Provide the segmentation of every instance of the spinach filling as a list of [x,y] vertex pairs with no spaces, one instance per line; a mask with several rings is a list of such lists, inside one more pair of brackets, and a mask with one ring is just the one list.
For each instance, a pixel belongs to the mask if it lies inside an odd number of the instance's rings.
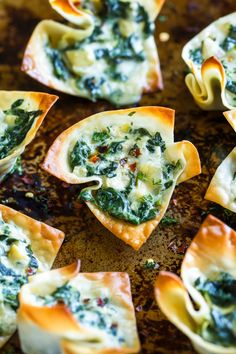
[[217,279],[213,280],[203,280],[200,278],[196,279],[195,285],[196,289],[202,293],[205,297],[209,298],[210,302],[220,307],[227,307],[232,305],[236,305],[236,281],[230,274],[222,272],[219,275]]
[[[27,245],[25,240],[17,239],[14,235],[15,230],[10,227],[14,227],[7,224],[2,220],[0,220],[0,229],[1,227],[0,236],[0,308],[4,306],[9,306],[13,311],[17,310],[19,305],[18,296],[21,286],[28,282],[28,276],[36,273],[38,269],[39,265],[37,260],[32,251],[30,245]],[[14,258],[14,265],[10,266],[5,261],[11,259],[10,253],[11,251],[11,247],[19,245],[22,244],[26,251],[28,258],[28,264],[27,262],[21,265],[21,261]],[[0,325],[0,335],[6,335],[11,333],[13,326],[13,317],[10,313],[10,317],[8,321],[4,319],[3,321],[3,325]],[[2,321],[2,317],[0,312],[0,322]]]
[[224,40],[221,44],[222,49],[226,51],[227,52],[236,48],[236,26],[230,25],[229,28],[228,34]]
[[226,83],[226,89],[231,92],[231,93],[236,94],[236,81],[235,81],[228,79]]
[[43,305],[49,306],[53,306],[57,304],[64,304],[72,313],[79,322],[83,324],[98,328],[105,331],[113,337],[117,337],[117,339],[120,343],[124,342],[124,338],[118,334],[118,323],[112,321],[112,313],[114,313],[114,309],[110,303],[109,299],[107,297],[89,298],[82,299],[81,294],[79,290],[73,286],[67,283],[56,289],[52,294],[43,297],[41,296],[37,297],[43,302]]
[[12,104],[10,109],[4,111],[3,113],[6,115],[10,115],[15,117],[14,125],[8,126],[4,133],[0,138],[0,159],[5,158],[13,149],[21,144],[25,138],[28,132],[32,126],[36,118],[42,114],[41,110],[30,111],[26,111],[25,109],[20,108],[25,100],[19,99]]
[[[166,145],[159,132],[151,135],[146,128],[129,129],[129,132],[123,134],[119,140],[114,140],[109,127],[100,131],[95,131],[90,137],[93,146],[81,139],[77,141],[69,155],[69,161],[73,172],[75,167],[83,168],[84,176],[101,176],[106,184],[96,191],[92,191],[87,189],[82,190],[79,196],[80,200],[85,202],[90,201],[104,211],[117,218],[125,220],[136,225],[154,218],[159,213],[165,191],[173,186],[175,176],[182,167],[181,162],[171,163],[167,161],[162,162],[161,173],[161,178],[152,179],[138,168],[139,156],[142,155],[141,149],[145,149],[151,157],[159,151],[161,155],[166,149]],[[128,184],[123,188],[117,189],[106,185],[107,180],[115,177],[120,173],[124,173]],[[150,192],[140,197],[135,197],[134,194],[139,185],[139,181],[149,184]],[[129,136],[133,137],[129,143]]]
[[19,305],[18,296],[21,286],[27,283],[27,277],[22,275],[17,275],[16,273],[9,275],[2,275],[1,273],[0,284],[0,293],[2,296],[0,302],[0,307],[2,302],[4,305],[8,305],[15,311],[18,309]]
[[[111,90],[110,81],[117,83],[118,88],[114,87],[107,98],[112,101],[125,94],[119,87],[119,82],[126,82],[129,78],[127,74],[121,72],[120,64],[126,61],[144,62],[146,58],[144,49],[136,50],[141,46],[136,42],[145,40],[152,35],[154,28],[154,23],[150,20],[147,12],[144,7],[137,2],[135,2],[136,7],[131,5],[131,3],[114,0],[105,0],[101,9],[95,13],[95,27],[93,33],[88,37],[82,40],[60,48],[60,45],[56,48],[51,45],[50,38],[45,47],[45,51],[53,67],[53,74],[60,80],[65,81],[71,78],[75,79],[75,86],[80,90],[85,91],[91,100],[94,101],[101,98],[105,98],[103,91]],[[93,44],[97,44],[97,48],[94,49],[94,55],[97,60],[104,60],[107,66],[96,76],[93,74],[73,72],[73,68],[67,56],[68,51],[77,50],[86,50]],[[134,32],[128,36],[121,34],[120,24],[123,19],[139,24],[139,30]],[[108,29],[111,39],[104,41],[104,35]],[[108,43],[110,46],[105,45]]]
[[197,48],[195,49],[190,49],[189,55],[191,60],[195,63],[201,65],[203,62],[202,50],[201,48]]
[[[230,274],[221,272],[216,279],[212,280],[209,279],[203,280],[199,277],[195,282],[195,286],[198,291],[200,291],[206,300],[211,306],[210,320],[204,321],[200,329],[201,336],[206,340],[213,343],[227,347],[232,346],[236,346],[236,335],[235,331],[236,325],[236,281]],[[220,311],[222,307],[225,311]],[[217,305],[217,308],[213,307]]]

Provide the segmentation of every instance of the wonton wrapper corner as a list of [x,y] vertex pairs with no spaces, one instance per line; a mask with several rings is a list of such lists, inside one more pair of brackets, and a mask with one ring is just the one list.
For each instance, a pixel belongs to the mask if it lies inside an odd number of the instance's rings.
[[[64,81],[57,78],[53,72],[53,67],[45,51],[45,44],[50,39],[55,46],[62,37],[68,38],[71,40],[81,41],[91,35],[95,25],[92,13],[76,7],[73,0],[48,0],[53,9],[70,22],[76,25],[77,29],[52,20],[42,20],[35,28],[26,47],[22,63],[21,70],[25,72],[30,76],[45,85],[59,91],[72,95],[80,97],[89,98],[87,93],[82,92],[70,79]],[[153,36],[150,36],[145,47],[147,54],[146,60],[148,67],[142,89],[142,93],[148,93],[155,92],[159,89],[163,89],[163,84],[157,48]],[[160,11],[165,1],[166,0],[153,0],[151,1],[137,0],[146,10],[153,21]],[[117,101],[117,105],[126,105],[130,103],[134,103],[132,99],[132,92],[127,91],[125,96],[130,97],[125,101],[120,103]],[[109,95],[100,98],[109,100]],[[135,84],[139,87],[139,81]]]
[[[216,170],[214,175],[206,192],[205,199],[209,200],[218,204],[225,208],[230,210],[236,213],[236,187],[235,183],[236,161],[236,146],[229,154],[221,163]],[[235,131],[236,131],[236,110],[232,110],[224,112],[225,117]]]
[[10,109],[12,103],[19,99],[24,99],[29,107],[29,111],[32,110],[42,110],[42,114],[35,118],[34,122],[23,140],[20,145],[14,147],[7,156],[0,160],[0,182],[4,177],[5,175],[11,171],[15,163],[17,158],[22,154],[26,146],[32,141],[36,134],[45,117],[49,110],[58,98],[57,96],[45,93],[37,92],[11,91],[0,91],[0,109],[5,110]]
[[202,46],[203,41],[214,35],[217,30],[224,32],[224,25],[231,23],[236,26],[236,12],[235,12],[220,18],[209,25],[187,43],[184,47],[182,53],[182,57],[190,70],[185,79],[186,84],[196,103],[202,110],[217,110],[234,109],[236,106],[229,102],[226,92],[226,72],[222,62],[218,59],[216,50],[213,46],[211,49],[211,43],[204,44],[208,52],[201,66],[200,71],[198,67],[200,65],[196,63],[190,58],[190,51]]
[[[32,249],[33,253],[43,265],[47,271],[51,268],[64,239],[64,233],[57,229],[46,224],[36,220],[17,211],[4,205],[0,204],[0,212],[4,221],[7,223],[13,223],[22,230],[26,233],[27,237],[30,241],[30,245]],[[0,348],[9,340],[14,331],[13,331],[11,335],[4,336],[0,336]]]
[[[45,352],[50,353],[55,351],[70,354],[132,354],[137,353],[140,349],[140,345],[136,327],[136,322],[130,287],[129,276],[125,273],[110,272],[88,273],[79,273],[80,264],[77,262],[68,266],[39,274],[31,278],[29,283],[22,287],[20,294],[20,307],[18,313],[18,320],[19,332],[22,348],[25,353],[32,353],[37,354],[42,352],[42,347]],[[80,293],[86,291],[86,299],[95,296],[99,296],[99,290],[108,289],[111,302],[117,305],[116,313],[120,309],[123,315],[118,319],[118,325],[126,327],[125,335],[128,342],[126,346],[112,347],[113,343],[109,342],[110,347],[107,347],[108,339],[102,330],[88,326],[84,326],[83,323],[79,323],[69,309],[64,304],[56,304],[50,307],[36,304],[32,299],[32,295],[40,296],[44,296],[51,293],[57,288],[71,281],[73,281],[73,286],[77,288]],[[88,288],[87,282],[92,282]],[[31,335],[27,335],[30,331]]]
[[[198,290],[194,287],[194,283],[199,276],[203,275],[207,278],[213,272],[227,272],[235,274],[236,254],[236,232],[214,216],[210,215],[204,221],[195,237],[186,252],[181,268],[181,279],[176,275],[170,272],[163,271],[158,275],[155,285],[155,294],[158,305],[167,318],[190,339],[195,349],[202,354],[235,354],[236,350],[234,347],[225,347],[208,342],[201,337],[197,332],[198,326],[202,321],[208,310],[208,304]],[[198,310],[193,305],[193,301],[197,304]]]
[[[174,139],[173,135],[174,129],[174,111],[170,109],[161,107],[140,107],[138,108],[104,112],[93,115],[79,122],[66,130],[54,141],[47,154],[42,166],[46,171],[67,183],[74,184],[86,183],[91,181],[101,183],[97,176],[87,177],[79,177],[72,172],[68,160],[68,150],[71,143],[75,138],[80,136],[80,130],[88,124],[94,123],[94,128],[100,120],[106,119],[106,122],[112,122],[113,116],[117,118],[127,115],[135,111],[135,119],[143,121],[142,126],[147,128],[147,123],[153,125],[156,131],[160,132],[165,142],[169,144],[168,149],[170,160],[175,161],[179,159],[183,160],[184,166],[182,172],[178,178],[177,183],[183,182],[201,173],[201,168],[199,156],[197,150],[193,144],[188,141],[174,143]],[[101,223],[116,236],[135,249],[138,250],[148,238],[152,232],[157,226],[164,215],[169,203],[174,187],[174,185],[169,194],[165,199],[160,209],[160,213],[153,219],[138,225],[134,225],[126,221],[114,217],[103,211],[91,202],[86,202],[89,208]],[[98,125],[100,129],[102,125]]]

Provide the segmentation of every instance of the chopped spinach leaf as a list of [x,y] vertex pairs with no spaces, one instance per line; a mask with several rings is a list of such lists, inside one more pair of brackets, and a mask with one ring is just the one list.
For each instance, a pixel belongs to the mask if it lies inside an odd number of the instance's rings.
[[135,17],[135,21],[139,23],[142,22],[144,23],[144,32],[147,37],[151,35],[153,32],[155,28],[154,24],[150,19],[148,14],[144,7],[139,4],[138,7],[137,16]]
[[11,269],[6,267],[4,264],[0,263],[0,275],[3,276],[14,276],[17,274]]
[[80,300],[80,292],[74,287],[70,285],[66,284],[64,284],[64,285],[56,289],[51,295],[47,295],[44,299],[45,305],[50,306],[52,306],[58,304],[64,304],[70,309],[72,313],[74,313],[78,311],[82,308]]
[[102,143],[110,137],[110,133],[109,135],[108,131],[104,130],[105,131],[98,132],[94,132],[92,136],[92,142],[95,143]]
[[121,151],[122,151],[123,148],[122,145],[124,141],[115,141],[111,143],[108,148],[108,153],[111,154],[115,154]]
[[75,145],[70,155],[70,164],[73,170],[75,166],[82,166],[86,163],[88,158],[91,153],[91,150],[87,143],[82,140],[78,140]]
[[15,109],[22,105],[24,101],[24,99],[19,99],[17,100],[11,105],[11,109]]
[[9,274],[8,273],[6,277],[6,275],[1,277],[0,282],[0,294],[1,292],[1,287],[2,285],[2,290],[3,300],[4,304],[8,304],[12,309],[16,311],[19,306],[18,295],[19,292],[22,285],[24,285],[27,281],[27,277],[14,274],[13,276]]
[[96,99],[101,97],[101,86],[104,84],[105,80],[104,78],[97,78],[93,76],[91,77],[85,78],[81,83],[81,80],[78,80],[78,86],[83,87],[87,90],[90,96],[93,101],[96,101]]
[[11,115],[16,117],[15,121],[13,126],[9,126],[4,133],[0,138],[0,159],[5,158],[14,148],[22,143],[33,124],[36,118],[42,114],[42,110],[29,111],[19,108],[25,100],[19,99],[12,104],[10,109],[4,111],[4,115]]
[[159,264],[155,261],[152,259],[147,259],[144,264],[144,268],[147,269],[157,269],[159,268]]
[[136,115],[136,111],[130,111],[132,112],[128,113],[128,116],[132,117],[135,113]]
[[160,147],[162,152],[164,152],[166,148],[164,140],[162,138],[160,133],[158,132],[157,132],[154,137],[150,138],[147,142],[146,147],[151,153],[154,153],[156,151],[156,147]]
[[231,92],[231,93],[236,94],[236,81],[228,80],[227,79],[226,85],[226,89]]
[[210,279],[205,280],[198,278],[195,282],[195,288],[199,291],[205,296],[210,299],[211,302],[217,306],[224,307],[232,305],[236,305],[236,280],[228,273],[222,273],[214,280],[208,280]]
[[149,137],[153,136],[148,132],[149,131],[145,128],[139,127],[141,128],[137,128],[132,131],[133,134],[137,134],[141,136],[141,137],[144,136],[151,136]]
[[115,189],[111,188],[102,188],[97,191],[97,193],[95,197],[96,203],[98,206],[100,208],[111,215],[117,218],[126,220],[131,222],[135,224],[139,224],[139,218],[132,212],[129,201],[128,201],[125,193],[123,192],[116,191]]
[[190,49],[189,55],[191,60],[195,63],[200,65],[201,64],[203,63],[203,59],[202,52],[201,48],[197,48],[195,49]]
[[53,68],[53,72],[56,77],[61,80],[65,81],[70,77],[70,73],[66,64],[63,58],[62,52],[61,54],[60,50],[59,50],[52,48],[48,43],[45,47],[45,49],[46,53],[52,64]]
[[205,326],[203,325],[200,333],[204,339],[208,341],[217,345],[220,345],[225,347],[236,346],[236,336],[235,332],[236,318],[236,311],[226,314],[224,314],[214,308],[211,313],[211,321]]
[[236,26],[230,25],[229,27],[229,31],[227,36],[222,43],[221,46],[225,51],[231,51],[229,50],[235,49],[236,45]]
[[87,171],[87,176],[100,175],[104,175],[108,177],[109,178],[115,177],[116,175],[116,171],[119,165],[117,162],[112,161],[104,160],[104,162],[105,163],[92,166],[93,165],[86,165]]
[[161,224],[165,226],[174,225],[176,225],[178,222],[179,221],[175,218],[167,216],[164,216],[161,221]]

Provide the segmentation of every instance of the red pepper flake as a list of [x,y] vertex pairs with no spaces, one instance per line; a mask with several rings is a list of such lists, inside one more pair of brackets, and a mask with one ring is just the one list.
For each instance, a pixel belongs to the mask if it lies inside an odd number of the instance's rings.
[[34,272],[33,268],[29,267],[27,270],[27,275],[29,275],[29,276],[34,274]]
[[141,155],[141,152],[139,148],[136,148],[134,151],[134,156],[137,157]]
[[104,307],[106,303],[102,298],[98,298],[97,301],[97,305],[100,307]]
[[108,151],[108,146],[100,146],[98,148],[97,146],[97,150],[101,153],[104,153]]
[[135,172],[136,168],[136,163],[132,163],[134,164],[130,164],[129,167],[132,172]]
[[90,301],[90,299],[88,298],[84,299],[83,302],[84,304],[88,304]]
[[183,254],[184,253],[185,253],[188,247],[188,244],[184,242],[180,247],[178,247],[177,253]]
[[95,163],[101,159],[96,155],[94,155],[90,157],[89,160],[90,162]]
[[79,1],[75,1],[73,4],[74,6],[79,7],[81,4],[81,2]]

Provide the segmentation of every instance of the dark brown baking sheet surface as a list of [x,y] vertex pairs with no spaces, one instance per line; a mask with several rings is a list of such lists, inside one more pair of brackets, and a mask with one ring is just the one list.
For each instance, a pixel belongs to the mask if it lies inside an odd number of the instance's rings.
[[[195,105],[184,83],[185,66],[181,58],[182,47],[188,40],[212,21],[235,10],[235,0],[179,0],[173,1],[167,0],[156,23],[156,34],[164,81],[164,91],[144,96],[139,105],[158,105],[170,107],[176,110],[175,140],[188,139],[196,145],[199,151],[203,167],[201,175],[177,187],[167,212],[168,216],[173,216],[179,221],[175,226],[159,226],[139,252],[134,251],[110,233],[96,220],[87,207],[79,205],[75,198],[79,187],[65,185],[41,170],[40,165],[49,146],[62,131],[79,120],[97,112],[114,108],[106,102],[92,103],[86,100],[59,93],[60,99],[47,116],[35,139],[26,149],[22,158],[24,174],[21,176],[16,173],[0,185],[0,202],[56,227],[64,231],[67,236],[54,265],[56,267],[67,265],[79,258],[82,262],[82,271],[90,272],[103,271],[127,271],[131,277],[133,298],[137,317],[138,328],[142,346],[142,354],[190,354],[195,353],[188,339],[166,320],[155,303],[153,293],[153,282],[159,270],[170,270],[178,273],[182,258],[201,222],[209,211],[235,228],[236,222],[234,215],[215,205],[204,201],[203,197],[211,177],[222,159],[228,154],[235,145],[235,134],[220,112],[203,112]],[[49,7],[47,0],[0,0],[0,89],[54,92],[32,80],[19,70],[25,46],[36,24],[43,18],[58,18]],[[16,335],[0,352],[6,354],[21,353]],[[151,257],[160,265],[158,270],[146,270],[143,263]],[[159,41],[159,32],[167,32],[171,35],[169,41],[164,43]],[[25,194],[30,191],[34,194],[34,198],[27,198]]]

